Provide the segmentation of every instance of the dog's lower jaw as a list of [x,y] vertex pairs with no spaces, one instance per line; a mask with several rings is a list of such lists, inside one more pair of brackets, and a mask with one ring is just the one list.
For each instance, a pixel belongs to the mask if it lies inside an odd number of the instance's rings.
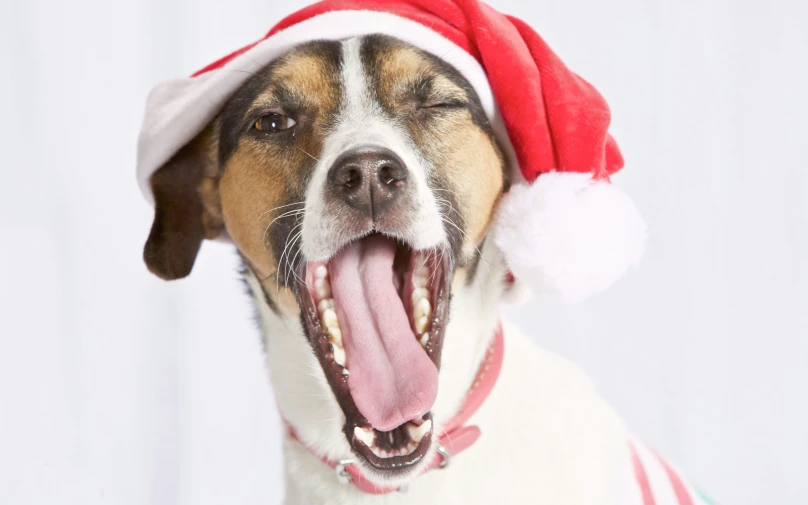
[[638,503],[629,492],[636,490],[628,443],[629,437],[620,419],[598,396],[584,374],[565,360],[543,351],[514,327],[504,324],[504,364],[495,387],[468,424],[478,426],[483,434],[475,444],[454,458],[448,468],[432,470],[411,482],[406,493],[394,492],[380,496],[363,492],[349,484],[339,484],[334,471],[302,445],[287,437],[284,441],[286,488],[285,505],[404,505],[425,503],[447,505],[479,505],[495,503],[573,505],[622,505]]
[[[294,428],[307,453],[313,452],[332,461],[356,459],[343,433],[344,416],[334,397],[326,378],[303,333],[299,318],[279,315],[267,303],[262,286],[254,274],[248,270],[244,274],[257,310],[266,352],[266,358],[277,405],[284,420]],[[453,284],[450,314],[444,340],[439,378],[439,392],[432,410],[434,434],[439,434],[441,427],[454,416],[461,404],[485,355],[498,321],[498,306],[504,287],[505,270],[500,253],[491,241],[486,241],[481,249],[482,257],[470,282],[463,274],[457,275]],[[381,479],[377,473],[368,472],[366,476],[379,486],[398,486],[412,481],[424,469],[420,464],[412,467],[412,472],[395,479]],[[327,480],[339,485],[334,471],[324,464],[320,463],[330,476]],[[294,461],[289,461],[289,454],[298,454],[295,449],[286,450],[286,465],[294,468]],[[434,442],[424,461],[428,461],[436,449]],[[287,445],[299,444],[294,441],[286,441]]]

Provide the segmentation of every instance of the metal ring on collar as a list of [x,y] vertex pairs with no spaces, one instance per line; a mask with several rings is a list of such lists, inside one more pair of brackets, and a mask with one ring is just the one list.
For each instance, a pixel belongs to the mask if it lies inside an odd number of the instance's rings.
[[355,460],[348,459],[346,460],[342,460],[335,466],[335,470],[338,481],[342,484],[347,484],[351,482],[351,477],[347,470],[347,466],[350,465],[356,464]]
[[442,469],[448,467],[451,462],[451,455],[447,449],[438,443],[437,448],[437,452],[442,456],[442,460],[438,467]]

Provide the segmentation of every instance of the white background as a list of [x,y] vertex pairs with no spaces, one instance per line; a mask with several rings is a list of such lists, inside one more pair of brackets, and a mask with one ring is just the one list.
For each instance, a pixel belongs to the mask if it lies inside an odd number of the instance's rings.
[[[139,257],[152,217],[134,181],[135,140],[147,91],[158,80],[187,74],[259,36],[298,4],[265,0],[3,1],[0,5],[0,453],[0,504],[275,504],[281,499],[279,427],[249,306],[237,279],[235,254],[225,245],[206,244],[190,279],[168,284],[149,276]],[[580,363],[634,430],[680,466],[723,504],[808,504],[808,115],[808,4],[798,0],[757,1],[741,0],[579,0],[526,2],[493,0],[494,6],[528,20],[572,67],[597,85],[613,106],[614,132],[627,159],[627,168],[614,180],[635,198],[651,226],[645,263],[606,294],[574,307],[541,300],[509,313],[543,345]]]

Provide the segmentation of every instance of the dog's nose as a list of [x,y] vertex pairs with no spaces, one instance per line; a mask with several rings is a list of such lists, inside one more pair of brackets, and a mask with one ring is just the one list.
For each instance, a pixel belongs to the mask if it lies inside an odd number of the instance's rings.
[[365,147],[343,153],[330,168],[328,175],[329,185],[336,196],[352,207],[373,219],[378,217],[393,205],[406,188],[408,173],[406,166],[398,156],[388,149],[375,147],[371,148]]

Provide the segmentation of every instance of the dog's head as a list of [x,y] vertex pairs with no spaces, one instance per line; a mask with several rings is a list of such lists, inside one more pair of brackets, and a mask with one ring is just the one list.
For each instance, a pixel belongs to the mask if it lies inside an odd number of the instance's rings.
[[189,274],[202,239],[228,236],[239,250],[266,329],[269,365],[283,416],[296,428],[300,437],[334,460],[355,455],[378,482],[399,481],[417,473],[434,449],[433,435],[455,412],[474,375],[495,318],[494,307],[505,274],[486,236],[500,196],[508,190],[507,163],[475,92],[460,73],[440,59],[391,37],[375,35],[341,41],[319,41],[302,44],[262,69],[234,94],[208,128],[151,177],[157,215],[144,252],[149,270],[168,280]]

